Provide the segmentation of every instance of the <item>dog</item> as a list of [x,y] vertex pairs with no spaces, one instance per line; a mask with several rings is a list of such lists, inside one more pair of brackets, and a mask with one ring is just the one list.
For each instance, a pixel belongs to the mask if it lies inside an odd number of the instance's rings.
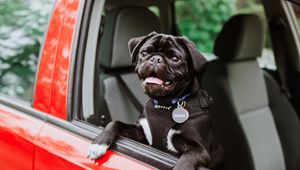
[[224,151],[222,147],[218,142],[207,110],[212,106],[212,100],[203,89],[201,91],[197,78],[203,71],[206,61],[202,54],[197,50],[194,43],[184,37],[174,36],[153,32],[145,36],[133,38],[129,41],[128,45],[132,60],[135,65],[135,70],[141,82],[142,87],[144,91],[150,98],[144,108],[144,112],[136,124],[126,124],[119,121],[113,121],[108,124],[100,135],[95,139],[90,147],[88,157],[93,160],[97,159],[104,155],[107,149],[111,146],[118,136],[124,136],[143,143],[148,144],[163,151],[180,156],[178,161],[173,168],[175,170],[193,170],[199,167],[204,167],[212,169],[217,168],[222,161]]

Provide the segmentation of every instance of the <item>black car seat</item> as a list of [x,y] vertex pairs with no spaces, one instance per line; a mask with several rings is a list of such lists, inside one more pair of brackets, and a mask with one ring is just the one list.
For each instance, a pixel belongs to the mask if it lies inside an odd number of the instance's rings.
[[100,119],[105,119],[104,122],[99,124],[103,126],[112,120],[119,120],[128,123],[136,122],[142,111],[140,107],[136,106],[143,106],[146,102],[148,98],[143,92],[138,77],[134,71],[134,67],[131,61],[128,48],[128,42],[131,38],[146,35],[153,31],[160,32],[160,22],[157,16],[147,8],[143,7],[119,7],[107,12],[105,16],[103,36],[102,35],[98,53],[100,73],[98,73],[100,82],[99,83],[99,94],[100,98],[95,100],[99,102],[98,109],[98,117],[100,114]]
[[214,98],[215,106],[210,111],[215,126],[225,150],[225,157],[223,169],[230,170],[300,170],[300,124],[296,113],[289,101],[281,91],[276,81],[270,75],[259,68],[256,58],[261,55],[264,42],[263,27],[261,22],[258,16],[250,14],[241,14],[233,17],[226,23],[217,38],[214,47],[214,54],[220,58],[207,64],[206,70],[201,78],[201,86]]

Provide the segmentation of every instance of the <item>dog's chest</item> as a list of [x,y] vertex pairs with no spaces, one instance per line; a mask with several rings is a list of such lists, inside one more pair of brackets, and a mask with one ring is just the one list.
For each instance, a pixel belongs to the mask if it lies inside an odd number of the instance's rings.
[[162,150],[167,151],[166,149],[167,135],[169,131],[175,124],[175,123],[172,119],[171,111],[175,109],[175,107],[170,105],[171,109],[158,108],[153,105],[151,100],[149,100],[146,106],[146,115],[145,115],[148,121],[150,127],[152,138],[152,146],[153,146]]
[[189,115],[189,116],[188,120],[187,120],[182,123],[176,123],[172,117],[173,110],[177,108],[176,105],[163,105],[166,107],[157,107],[157,105],[151,100],[148,101],[146,105],[146,111],[145,116],[149,124],[150,129],[151,133],[151,137],[152,141],[151,142],[153,147],[155,147],[164,151],[169,151],[167,145],[170,145],[171,140],[170,137],[170,133],[169,135],[170,130],[178,130],[177,134],[181,134],[182,130],[186,128],[183,127],[189,126],[189,119],[198,117],[199,116],[207,114],[207,110],[200,107],[200,103],[198,99],[196,97],[195,99],[188,101],[187,104],[186,110],[188,111]]

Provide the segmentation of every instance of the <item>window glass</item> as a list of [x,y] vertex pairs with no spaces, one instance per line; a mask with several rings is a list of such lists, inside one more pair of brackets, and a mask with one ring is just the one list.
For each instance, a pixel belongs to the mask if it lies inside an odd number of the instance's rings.
[[223,0],[225,1],[213,0],[208,1],[206,0],[177,0],[175,4],[176,12],[176,17],[177,23],[179,30],[182,35],[186,36],[195,43],[200,50],[204,52],[210,53],[212,52],[213,44],[215,37],[222,27],[223,23],[231,16],[235,13],[235,1],[231,0]]
[[151,6],[147,8],[155,14],[155,15],[159,17],[160,16],[160,12],[158,7],[156,6]]
[[52,0],[0,0],[0,93],[21,99],[25,101],[31,101],[34,82],[40,48],[43,40],[43,36],[47,27],[48,17],[51,11],[54,1]]
[[[252,13],[256,14],[261,17],[264,24],[266,24],[266,20],[265,18],[262,4],[257,0],[221,0],[209,0],[211,1],[203,0],[175,0],[176,16],[176,20],[179,30],[182,35],[186,36],[194,42],[197,46],[199,50],[203,52],[207,59],[212,59],[216,57],[213,54],[213,47],[215,39],[217,35],[220,31],[223,25],[230,17],[239,13]],[[262,55],[258,60],[261,67],[266,67],[270,69],[274,69],[277,67],[275,65],[273,51],[272,53],[269,37],[267,34],[265,47]],[[265,30],[267,33],[267,25],[264,25]]]
[[[96,77],[94,86],[96,91],[94,106],[89,106],[87,100],[83,99],[83,119],[89,123],[98,126],[104,126],[112,120],[118,120],[129,123],[136,122],[140,113],[130,99],[129,101],[128,94],[121,90],[125,87],[121,86],[119,80],[115,81],[115,75],[118,74],[133,73],[131,60],[127,45],[130,38],[144,35],[157,30],[153,30],[153,28],[160,28],[159,22],[157,26],[148,25],[147,20],[148,18],[152,19],[152,17],[157,18],[160,22],[160,8],[155,5],[148,6],[146,7],[137,5],[136,8],[147,10],[155,15],[150,17],[141,13],[136,9],[132,12],[126,11],[132,7],[115,7],[107,1],[104,7],[105,11],[102,14],[102,18],[101,22],[103,22],[100,30],[103,30],[97,44],[96,67],[95,69]],[[144,99],[146,95],[142,92],[139,82],[135,82],[130,85],[138,85],[134,91],[139,91],[138,96]],[[87,111],[89,107],[94,107],[94,113],[90,111]],[[136,80],[130,76],[136,77],[136,74],[130,74],[129,79]],[[142,15],[137,18],[136,13]],[[90,51],[88,46],[85,51]],[[113,37],[119,37],[118,41]],[[110,52],[114,50],[113,55]],[[121,60],[120,57],[126,58]],[[86,67],[85,67],[83,72],[85,72]],[[91,18],[93,21],[95,18]],[[86,94],[88,92],[82,92]]]

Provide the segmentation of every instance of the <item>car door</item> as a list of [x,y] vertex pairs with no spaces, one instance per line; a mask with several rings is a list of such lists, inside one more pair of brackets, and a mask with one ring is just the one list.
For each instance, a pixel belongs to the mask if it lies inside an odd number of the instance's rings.
[[80,48],[79,42],[85,42],[81,40],[85,35],[85,31],[88,31],[86,23],[89,21],[92,9],[97,7],[99,8],[104,1],[95,1],[63,0],[57,2],[55,5],[42,51],[35,89],[34,103],[33,104],[34,108],[48,114],[45,125],[43,126],[35,143],[36,147],[35,152],[34,169],[68,169],[153,169],[153,167],[134,158],[127,157],[132,155],[136,152],[142,153],[144,151],[138,151],[124,143],[118,145],[118,152],[110,150],[103,158],[96,161],[92,161],[87,158],[87,154],[88,148],[92,141],[101,130],[94,127],[86,126],[78,121],[72,120],[72,114],[76,114],[76,111],[69,109],[72,104],[77,101],[81,97],[72,94],[74,79],[81,79],[80,75],[73,76],[74,71],[80,71],[80,66],[78,68],[76,51]]
[[1,138],[0,143],[0,148],[1,152],[0,157],[0,169],[32,169],[33,158],[34,158],[35,141],[39,133],[45,122],[44,117],[45,119],[45,114],[36,114],[33,110],[23,106],[18,103],[14,100],[10,100],[4,97],[0,97],[0,134]]

